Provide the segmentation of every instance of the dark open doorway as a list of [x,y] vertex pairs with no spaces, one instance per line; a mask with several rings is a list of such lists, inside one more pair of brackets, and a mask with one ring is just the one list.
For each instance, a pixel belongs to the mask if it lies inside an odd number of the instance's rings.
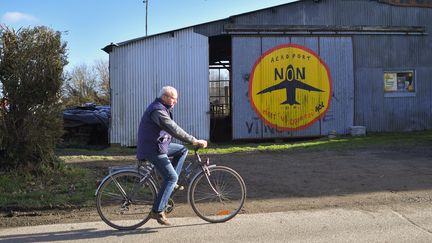
[[231,38],[227,35],[220,35],[220,36],[209,37],[209,91],[210,113],[210,141],[215,142],[221,142],[230,141],[232,138],[231,105],[231,46]]

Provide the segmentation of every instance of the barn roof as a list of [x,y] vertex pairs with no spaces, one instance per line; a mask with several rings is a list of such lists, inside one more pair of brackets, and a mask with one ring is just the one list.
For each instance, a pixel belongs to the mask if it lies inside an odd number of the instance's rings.
[[[283,6],[295,4],[299,2],[312,1],[318,3],[323,2],[323,0],[297,0],[289,3],[277,5],[269,7],[230,16],[226,18],[202,23],[173,30],[168,31],[146,36],[140,37],[117,43],[112,42],[108,45],[101,49],[109,54],[114,47],[125,45],[155,36],[167,34],[172,34],[177,31],[190,28],[208,25],[220,22],[220,23],[227,24],[228,28],[233,25],[229,25],[233,22],[233,19],[243,16],[255,14],[256,13],[279,8]],[[373,1],[384,4],[403,7],[419,7],[432,8],[432,1],[418,0],[366,0],[369,2]],[[316,28],[321,28],[320,26],[316,26]],[[424,32],[423,28],[420,32]]]

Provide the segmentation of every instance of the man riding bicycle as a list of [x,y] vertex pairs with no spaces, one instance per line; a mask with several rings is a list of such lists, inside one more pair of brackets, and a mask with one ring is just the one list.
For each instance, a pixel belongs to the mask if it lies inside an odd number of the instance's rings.
[[[173,191],[177,184],[178,178],[182,169],[183,164],[188,152],[187,148],[183,145],[171,142],[172,136],[184,142],[203,147],[207,147],[207,140],[199,140],[186,132],[180,127],[176,123],[173,119],[172,110],[177,101],[178,95],[177,91],[174,87],[168,86],[164,86],[160,91],[158,96],[147,108],[143,115],[139,126],[137,146],[137,156],[138,160],[147,160],[153,163],[163,178],[163,182],[157,197],[152,207],[151,217],[157,220],[158,223],[164,225],[171,225],[166,216],[164,210]],[[168,157],[173,157],[172,162]]]

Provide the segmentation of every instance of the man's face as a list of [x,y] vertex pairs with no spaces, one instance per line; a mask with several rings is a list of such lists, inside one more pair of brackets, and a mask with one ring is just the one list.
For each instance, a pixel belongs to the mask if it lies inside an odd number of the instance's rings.
[[177,92],[174,91],[174,92],[167,93],[162,96],[162,99],[165,104],[170,106],[172,109],[177,102],[177,98],[178,98]]

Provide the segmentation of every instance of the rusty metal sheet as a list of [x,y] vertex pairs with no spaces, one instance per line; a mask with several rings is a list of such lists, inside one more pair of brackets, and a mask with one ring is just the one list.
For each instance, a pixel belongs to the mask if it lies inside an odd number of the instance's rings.
[[432,8],[432,1],[428,0],[379,0],[379,2],[398,6],[413,7],[423,7]]

